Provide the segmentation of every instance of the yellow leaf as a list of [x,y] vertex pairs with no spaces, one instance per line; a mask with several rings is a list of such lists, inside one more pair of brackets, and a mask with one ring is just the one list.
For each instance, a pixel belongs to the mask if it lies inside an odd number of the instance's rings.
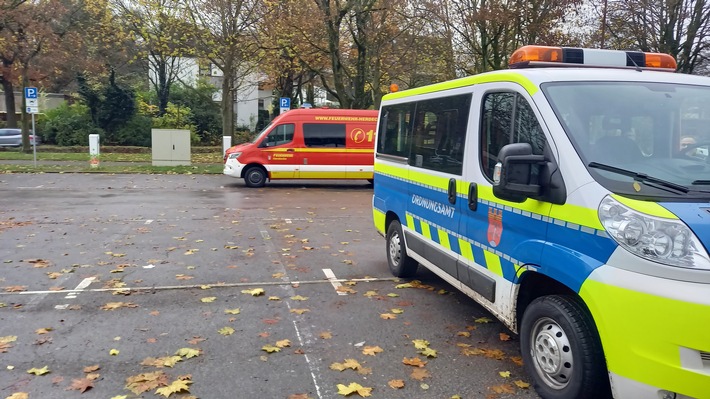
[[109,398],[111,399],[127,399],[127,395],[118,395],[116,396]]
[[182,348],[175,352],[176,356],[180,356],[188,359],[194,357],[199,356],[201,352],[199,349],[187,348]]
[[498,373],[500,374],[499,375],[504,378],[509,378],[511,373],[508,371],[502,371]]
[[412,358],[408,358],[404,357],[402,363],[403,361],[403,364],[412,366],[417,367],[423,367],[428,363],[425,361],[423,361],[417,357]]
[[201,298],[201,302],[206,303],[210,303],[215,301],[216,299],[216,297],[203,297],[205,298]]
[[289,299],[293,300],[302,301],[308,300],[308,297],[304,297],[299,295],[295,296],[293,296]]
[[311,310],[307,309],[291,309],[290,312],[295,313],[301,315],[306,312],[308,312]]
[[276,346],[280,348],[289,347],[290,347],[291,343],[291,341],[287,339],[285,339],[276,342]]
[[418,340],[412,340],[412,342],[414,345],[416,349],[424,349],[428,347],[429,346],[429,342],[426,340],[420,339],[416,339]]
[[278,279],[282,278],[286,275],[284,273],[280,272],[272,274],[272,277]]
[[17,338],[17,336],[7,336],[3,337],[0,337],[0,344],[5,344],[13,342],[15,342]]
[[320,335],[320,338],[325,339],[331,339],[332,337],[332,333],[328,331],[324,332],[323,331]]
[[6,398],[7,399],[27,399],[29,398],[29,394],[24,392],[16,392]]
[[280,297],[276,296],[270,296],[269,295],[268,300],[273,301],[280,301]]
[[232,315],[240,314],[240,308],[236,308],[234,309],[225,309],[224,313],[225,312],[227,314],[234,314]]
[[266,292],[261,288],[254,288],[256,289],[248,290],[242,290],[242,293],[247,294],[249,294],[253,296],[259,296],[264,294]]
[[526,389],[530,387],[530,384],[520,380],[517,380],[513,382],[515,385],[522,389]]
[[366,355],[369,355],[374,356],[378,353],[384,352],[382,348],[378,346],[365,346],[363,349],[362,353]]
[[189,392],[189,385],[193,382],[189,380],[179,380],[174,381],[169,385],[165,387],[158,388],[155,393],[167,397],[174,393],[185,392]]
[[209,285],[201,285],[200,288],[204,290],[210,289],[213,288]]
[[227,326],[228,327],[223,327],[222,329],[218,330],[218,333],[222,335],[227,336],[232,334],[236,331],[232,328]]
[[385,314],[380,314],[380,318],[387,320],[391,319],[395,319],[398,317],[394,314],[388,313],[383,313]]
[[393,314],[400,314],[404,313],[404,310],[399,308],[395,308],[391,309],[391,311]]
[[117,356],[120,352],[119,350],[115,349],[111,349],[109,352],[110,355],[113,356]]
[[330,365],[330,369],[338,371],[342,371],[346,369],[346,368],[342,363],[338,363],[336,362]]
[[457,332],[456,336],[466,337],[470,337],[471,335],[471,333],[467,331],[460,331],[462,332]]
[[266,345],[260,348],[268,353],[279,352],[281,349],[278,347],[270,345]]
[[345,359],[345,361],[343,364],[344,367],[356,370],[361,367],[361,366],[358,361],[357,361],[354,359]]
[[49,373],[49,371],[48,366],[44,366],[43,368],[32,368],[28,370],[27,369],[27,373],[33,374],[38,376],[43,375]]
[[490,323],[492,320],[489,318],[486,317],[476,318],[475,321],[477,323]]
[[409,288],[413,288],[414,286],[412,284],[408,283],[402,283],[404,284],[399,284],[394,287],[398,289]]
[[347,396],[353,393],[357,393],[362,397],[367,397],[371,396],[372,388],[367,388],[353,382],[346,386],[342,384],[337,384],[338,394],[345,396]]
[[399,297],[399,295],[395,293],[388,293],[387,296],[390,297]]
[[375,291],[368,291],[362,296],[369,297],[377,296],[379,294]]
[[437,351],[433,349],[429,348],[422,349],[424,350],[419,351],[419,353],[427,357],[431,357],[436,358],[437,356]]

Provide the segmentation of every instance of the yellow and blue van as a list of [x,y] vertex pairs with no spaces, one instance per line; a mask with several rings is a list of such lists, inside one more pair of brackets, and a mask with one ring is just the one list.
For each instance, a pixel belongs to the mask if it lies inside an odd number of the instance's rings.
[[522,357],[538,394],[544,398],[710,398],[710,156],[710,78],[673,73],[676,61],[666,54],[568,48],[525,46],[511,55],[511,68],[389,94],[382,100],[376,136],[373,214],[375,227],[386,239],[386,254],[392,274],[401,277],[412,276],[421,264],[480,303],[520,337]]

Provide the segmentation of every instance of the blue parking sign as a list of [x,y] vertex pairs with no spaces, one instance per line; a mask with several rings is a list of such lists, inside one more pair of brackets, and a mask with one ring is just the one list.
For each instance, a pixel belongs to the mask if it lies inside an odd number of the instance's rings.
[[25,98],[28,99],[37,99],[38,97],[38,91],[36,87],[26,87],[24,88],[25,94]]
[[280,108],[290,108],[291,99],[289,98],[284,97],[280,98]]

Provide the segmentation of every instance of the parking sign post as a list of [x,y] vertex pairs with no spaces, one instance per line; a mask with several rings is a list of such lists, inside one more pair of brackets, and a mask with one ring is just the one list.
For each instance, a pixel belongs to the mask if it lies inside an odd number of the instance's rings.
[[35,114],[39,112],[38,101],[38,91],[36,87],[25,87],[24,89],[26,108],[26,112],[31,114],[32,122],[32,135],[34,138],[33,143],[33,150],[34,166],[37,167],[36,146],[37,138],[35,130]]
[[290,109],[291,103],[291,99],[287,97],[281,97],[279,102],[280,104],[280,114],[282,114],[286,112]]

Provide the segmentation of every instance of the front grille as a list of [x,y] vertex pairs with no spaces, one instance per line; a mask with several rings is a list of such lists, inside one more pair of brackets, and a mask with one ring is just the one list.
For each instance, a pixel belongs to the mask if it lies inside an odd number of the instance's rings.
[[710,367],[710,353],[708,352],[699,351],[700,355],[704,367]]

